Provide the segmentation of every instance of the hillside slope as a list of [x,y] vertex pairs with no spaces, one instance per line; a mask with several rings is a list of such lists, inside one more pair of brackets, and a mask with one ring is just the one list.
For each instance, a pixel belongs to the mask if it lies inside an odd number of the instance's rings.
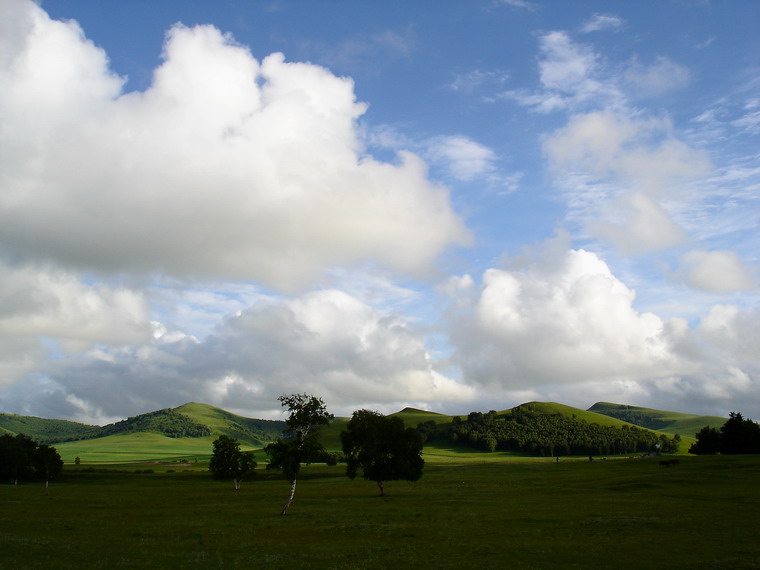
[[673,435],[677,433],[682,436],[693,437],[704,426],[719,428],[728,420],[717,416],[706,416],[654,409],[606,402],[596,402],[588,411],[625,421],[635,425]]
[[223,434],[238,439],[244,449],[260,448],[280,436],[285,426],[283,421],[263,420],[243,417],[209,405],[196,403],[188,403],[176,408],[158,410],[132,417],[104,426],[94,426],[59,420],[52,420],[7,414],[0,415],[0,428],[11,434],[24,433],[37,440],[54,444],[64,461],[72,463],[77,456],[83,462],[102,462],[139,461],[154,459],[171,459],[192,456],[205,456],[211,453],[213,439]]
[[208,427],[212,435],[216,436],[224,434],[235,438],[252,445],[263,444],[276,440],[282,433],[286,426],[285,422],[280,420],[267,420],[243,417],[219,408],[205,404],[191,402],[173,409],[173,411],[188,417],[196,423]]
[[99,426],[89,425],[66,420],[50,419],[6,413],[0,413],[0,434],[7,433],[12,435],[24,434],[41,443],[50,443],[86,437],[90,437],[99,430]]
[[562,404],[553,402],[537,402],[533,401],[520,405],[501,413],[510,413],[522,410],[529,411],[534,413],[551,414],[559,414],[570,419],[576,419],[591,424],[620,428],[626,425],[629,426],[633,423],[591,410],[585,410]]

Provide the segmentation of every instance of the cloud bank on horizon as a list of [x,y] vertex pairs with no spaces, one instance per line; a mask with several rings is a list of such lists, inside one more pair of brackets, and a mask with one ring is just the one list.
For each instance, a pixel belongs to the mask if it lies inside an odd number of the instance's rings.
[[[277,417],[277,395],[305,391],[322,396],[335,413],[346,415],[361,406],[391,412],[406,404],[448,413],[510,407],[528,400],[553,400],[585,408],[600,400],[701,413],[760,417],[760,321],[758,279],[760,172],[760,45],[750,23],[760,21],[760,6],[688,6],[666,3],[635,11],[626,3],[573,3],[572,7],[526,1],[443,6],[437,15],[414,6],[404,15],[378,5],[363,11],[331,4],[325,9],[226,5],[213,14],[185,3],[163,2],[161,8],[101,6],[85,10],[77,4],[9,0],[0,4],[0,362],[0,405],[4,411],[101,423],[195,399],[252,416]],[[647,21],[679,15],[679,34],[647,27]],[[159,25],[164,34],[162,52],[150,51],[149,33]],[[352,28],[338,26],[333,12],[340,9]],[[471,34],[452,36],[455,20]]]

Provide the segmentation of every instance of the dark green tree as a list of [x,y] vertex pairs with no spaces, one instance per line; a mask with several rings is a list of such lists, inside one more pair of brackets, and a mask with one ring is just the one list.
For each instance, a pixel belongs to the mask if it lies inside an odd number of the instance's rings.
[[748,419],[743,418],[741,413],[730,412],[729,418],[719,430],[708,426],[703,427],[695,436],[697,441],[689,448],[689,453],[701,455],[718,453],[727,454],[739,454],[760,453],[760,425]]
[[423,444],[423,438],[415,428],[405,428],[403,421],[397,417],[391,417],[369,410],[359,410],[354,413],[346,428],[341,434],[342,447],[346,456],[348,477],[354,479],[361,468],[363,478],[376,482],[380,490],[380,495],[384,496],[384,483],[388,481],[402,480],[415,481],[421,477],[424,465],[421,455]]
[[737,412],[731,412],[727,421],[720,429],[720,452],[724,454],[753,454],[760,453],[760,425],[748,419],[743,418],[742,414]]
[[36,443],[32,439],[25,435],[21,434],[15,435],[5,434],[0,437],[0,477],[5,481],[16,484],[20,481],[28,479],[33,475],[32,460],[36,447]]
[[282,516],[287,515],[295,494],[298,477],[302,463],[309,463],[324,454],[324,449],[318,439],[318,428],[329,423],[335,417],[327,411],[324,402],[321,398],[306,394],[281,395],[278,399],[283,407],[287,407],[290,415],[286,421],[285,438],[268,445],[264,451],[271,457],[267,469],[280,469],[285,477],[292,482],[290,492],[281,512]]
[[63,461],[55,448],[45,444],[39,444],[34,452],[33,461],[34,469],[38,477],[45,480],[46,494],[49,494],[49,482],[60,474],[63,468]]
[[231,437],[226,435],[220,435],[213,443],[213,454],[209,464],[209,469],[215,478],[220,479],[230,479],[233,483],[235,490],[239,489],[244,478],[252,473],[256,466],[252,452],[244,452],[240,450],[240,444],[237,439]]
[[49,481],[61,473],[63,463],[55,448],[45,444],[40,444],[24,434],[13,435],[5,434],[0,437],[0,479],[14,484],[26,480],[42,480],[46,482],[46,488],[49,487]]
[[720,449],[720,432],[715,428],[709,426],[705,426],[695,434],[696,442],[690,446],[689,453],[699,455],[707,455],[719,453]]

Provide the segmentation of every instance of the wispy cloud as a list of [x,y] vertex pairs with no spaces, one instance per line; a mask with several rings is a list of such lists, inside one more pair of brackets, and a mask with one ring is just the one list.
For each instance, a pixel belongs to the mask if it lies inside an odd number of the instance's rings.
[[482,88],[487,87],[493,89],[499,89],[509,80],[509,73],[505,71],[487,70],[475,69],[462,73],[457,73],[447,87],[453,91],[469,94],[477,92]]
[[584,33],[589,33],[599,31],[620,29],[624,24],[624,20],[618,16],[607,14],[596,13],[580,27],[580,31]]
[[359,37],[347,39],[334,46],[322,45],[315,47],[321,54],[320,61],[326,65],[332,68],[356,74],[375,74],[395,61],[408,58],[413,52],[416,46],[415,34],[412,27],[400,31],[385,29],[366,37]]
[[651,65],[641,64],[638,58],[634,58],[625,73],[625,80],[629,83],[636,94],[646,97],[655,97],[674,90],[686,87],[691,79],[691,74],[688,68],[678,64],[663,56],[658,56]]
[[574,42],[568,33],[563,31],[554,31],[542,35],[539,39],[540,56],[538,64],[539,76],[542,89],[538,91],[512,90],[504,92],[501,96],[512,99],[539,112],[545,113],[559,111],[598,107],[617,107],[626,104],[626,99],[615,81],[603,75],[600,55],[595,52],[591,46]]
[[536,3],[525,0],[494,0],[496,4],[506,5],[511,7],[530,10],[535,10],[540,6]]

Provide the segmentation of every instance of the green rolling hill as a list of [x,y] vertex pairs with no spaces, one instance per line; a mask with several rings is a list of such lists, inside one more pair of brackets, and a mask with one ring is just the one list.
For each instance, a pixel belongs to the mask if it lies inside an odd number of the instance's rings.
[[172,459],[210,455],[214,438],[222,434],[237,438],[244,449],[257,449],[278,438],[285,426],[284,421],[264,420],[243,417],[209,405],[196,403],[188,403],[176,408],[153,411],[104,426],[94,426],[59,420],[53,420],[8,414],[0,414],[0,429],[12,434],[23,433],[38,441],[54,444],[64,461],[72,463],[77,456],[84,462],[101,462],[108,463],[157,459]]
[[709,426],[715,428],[719,428],[729,419],[716,416],[705,416],[669,411],[605,402],[599,402],[590,407],[589,411],[615,418],[643,427],[673,435],[677,433],[682,436],[693,437],[702,427]]
[[51,443],[91,436],[99,430],[99,426],[89,425],[65,420],[49,419],[5,413],[0,413],[0,435],[6,433],[13,435],[21,433],[29,436],[41,443]]
[[573,419],[584,421],[587,423],[620,428],[625,425],[631,426],[631,422],[629,422],[590,410],[584,410],[563,404],[552,402],[529,402],[515,407],[502,413],[510,413],[514,410],[525,410],[539,413],[550,414],[558,414]]

